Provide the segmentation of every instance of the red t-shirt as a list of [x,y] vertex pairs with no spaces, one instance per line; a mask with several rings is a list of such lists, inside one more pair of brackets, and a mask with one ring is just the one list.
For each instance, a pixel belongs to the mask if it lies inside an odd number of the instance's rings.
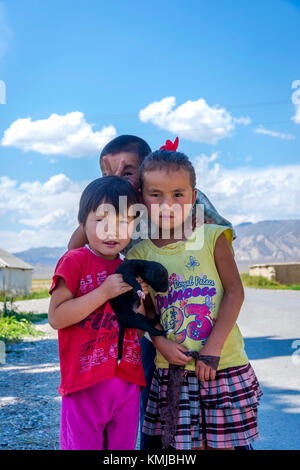
[[[61,374],[61,383],[58,391],[62,396],[91,386],[99,382],[116,376],[124,380],[145,387],[145,381],[141,358],[141,350],[136,329],[126,329],[124,339],[123,354],[119,365],[117,361],[119,325],[115,314],[110,306],[110,302],[106,302],[82,321],[68,327],[58,330],[58,339]],[[88,247],[67,251],[58,262],[55,270],[51,287],[49,292],[52,293],[60,276],[64,279],[67,287],[72,293],[74,297],[79,297],[88,293],[100,285],[106,277],[114,273],[116,269],[122,261],[119,257],[114,260],[107,260],[95,254]]]

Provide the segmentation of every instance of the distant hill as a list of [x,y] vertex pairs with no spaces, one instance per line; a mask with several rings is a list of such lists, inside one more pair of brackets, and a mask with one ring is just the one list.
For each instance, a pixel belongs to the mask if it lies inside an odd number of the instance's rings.
[[[247,272],[250,265],[254,264],[271,262],[300,261],[300,219],[294,220],[277,220],[263,221],[255,223],[248,222],[240,224],[234,227],[236,232],[237,237],[233,243],[236,261],[239,268],[240,272]],[[33,248],[13,254],[34,266],[33,278],[50,278],[58,260],[67,249],[64,247],[42,247],[38,248]]]
[[233,244],[236,261],[240,271],[247,271],[250,265],[255,264],[273,262],[300,261],[300,219],[294,220],[277,220],[263,221],[255,223],[237,225],[235,229],[237,237]]
[[14,253],[15,255],[24,261],[34,266],[33,274],[33,278],[38,279],[47,279],[52,277],[54,269],[60,257],[67,251],[67,247],[40,247],[36,248],[31,248],[22,252]]

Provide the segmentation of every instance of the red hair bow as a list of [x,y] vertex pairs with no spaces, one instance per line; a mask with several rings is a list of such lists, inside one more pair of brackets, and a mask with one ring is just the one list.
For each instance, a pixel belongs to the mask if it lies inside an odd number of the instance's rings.
[[170,151],[176,151],[178,147],[179,139],[177,136],[174,142],[174,144],[172,141],[168,140],[166,142],[161,148],[160,146],[160,150],[162,149]]

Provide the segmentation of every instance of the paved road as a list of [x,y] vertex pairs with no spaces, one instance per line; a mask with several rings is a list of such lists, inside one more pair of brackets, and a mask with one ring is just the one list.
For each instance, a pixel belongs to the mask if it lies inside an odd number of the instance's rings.
[[[254,444],[254,449],[287,449],[291,450],[300,449],[300,291],[283,291],[252,289],[245,289],[245,301],[239,317],[238,323],[245,340],[246,351],[262,386],[264,394],[259,407],[259,416],[260,440]],[[47,312],[49,299],[15,302],[21,311],[36,311],[40,313]],[[58,377],[54,376],[48,383],[51,393],[56,396],[56,392]],[[53,363],[58,361],[56,341],[50,343],[56,359],[52,359]],[[50,353],[44,350],[48,361]],[[41,345],[42,340],[36,344]],[[13,389],[13,383],[9,389]],[[43,325],[44,329],[48,325]]]
[[245,301],[239,317],[238,323],[244,337],[247,354],[255,370],[263,389],[264,394],[259,407],[259,426],[261,437],[254,445],[254,449],[287,449],[291,450],[300,449],[300,291],[286,291],[251,289],[245,289]]
[[[20,312],[28,312],[43,313],[47,313],[50,300],[50,297],[42,299],[23,300],[21,301],[15,301],[13,304],[13,308],[17,308]],[[0,302],[0,308],[3,308],[3,302]]]

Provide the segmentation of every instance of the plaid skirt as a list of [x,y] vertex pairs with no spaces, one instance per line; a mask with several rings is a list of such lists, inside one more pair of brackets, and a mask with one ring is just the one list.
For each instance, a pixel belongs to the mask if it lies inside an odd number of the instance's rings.
[[[246,446],[258,438],[257,417],[257,408],[262,392],[254,371],[249,362],[247,365],[229,368],[217,371],[215,380],[211,381],[200,382],[193,371],[185,370],[181,389],[179,406],[177,412],[177,422],[176,431],[170,447],[180,450],[189,450],[200,447],[206,442],[207,446],[214,448],[226,448],[242,446]],[[166,405],[166,398],[169,376],[169,369],[156,369],[152,381],[143,428],[143,433],[151,435],[162,435],[164,431],[163,409]]]

